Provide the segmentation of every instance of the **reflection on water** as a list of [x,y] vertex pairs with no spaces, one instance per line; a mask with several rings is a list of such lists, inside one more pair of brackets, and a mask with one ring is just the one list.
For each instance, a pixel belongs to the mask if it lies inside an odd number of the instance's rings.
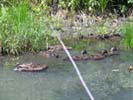
[[[4,57],[2,61],[0,63],[0,100],[54,100],[90,100],[87,98],[89,98],[81,84],[70,62],[64,61],[60,59],[50,58],[52,59],[46,59],[43,57],[39,55],[37,55],[27,54],[22,56],[16,57]],[[123,53],[121,50],[120,55],[110,57],[106,59],[99,61],[83,61],[77,62],[77,64],[86,82],[89,87],[97,100],[132,100],[133,96],[133,88],[129,88],[133,86],[133,77],[132,73],[129,77],[129,73],[127,71],[127,67],[131,64],[133,63],[132,61],[133,57],[133,53],[129,51],[127,52],[123,51]],[[21,72],[14,72],[13,69],[17,63],[30,62],[32,61],[35,62],[42,64],[48,64],[49,66],[48,70],[43,72],[31,73]],[[113,69],[118,69],[121,71],[117,72],[112,72]]]
[[111,100],[133,100],[133,88],[131,89],[124,89],[119,92],[113,96]]

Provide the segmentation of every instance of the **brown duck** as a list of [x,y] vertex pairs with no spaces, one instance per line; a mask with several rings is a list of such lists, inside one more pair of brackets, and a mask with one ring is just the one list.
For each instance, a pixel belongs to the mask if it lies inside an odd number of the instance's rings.
[[47,58],[49,58],[55,56],[54,52],[50,50],[46,50],[48,51],[40,52],[41,55]]
[[[56,53],[56,51],[58,51],[63,50],[63,49],[62,45],[57,45],[53,46],[49,46],[47,50],[40,53],[42,55],[47,58],[52,57],[54,57],[59,58],[59,54]],[[68,50],[69,48],[69,50],[73,48],[71,47],[67,47]]]
[[82,50],[80,55],[79,56],[75,56],[71,57],[73,58],[73,60],[77,61],[84,60],[88,60],[89,58],[87,51],[88,50]]
[[34,72],[46,70],[48,67],[47,65],[43,65],[41,66],[40,64],[32,63],[26,63],[22,64],[17,64],[15,69],[14,67],[14,71],[19,71],[22,72],[20,71],[30,72]]
[[92,60],[100,60],[105,58],[105,56],[100,54],[96,54],[98,55],[91,55],[90,58]]
[[[78,55],[72,56],[73,60],[78,61],[84,60],[88,60],[89,58],[89,57],[86,50],[82,50],[80,55]],[[69,60],[68,56],[67,58],[62,59],[64,60]]]
[[108,51],[106,50],[102,51],[101,53],[94,55],[90,55],[89,59],[90,58],[92,60],[101,60],[107,57],[108,55]]
[[118,51],[116,47],[112,47],[110,50],[110,51],[105,50],[100,53],[96,55],[92,55],[91,54],[90,59],[95,60],[101,60],[105,58],[111,56],[119,54],[116,52]]
[[88,60],[89,58],[89,56],[85,55],[78,55],[80,56],[75,56],[71,57],[73,58],[73,60],[77,61],[84,60]]

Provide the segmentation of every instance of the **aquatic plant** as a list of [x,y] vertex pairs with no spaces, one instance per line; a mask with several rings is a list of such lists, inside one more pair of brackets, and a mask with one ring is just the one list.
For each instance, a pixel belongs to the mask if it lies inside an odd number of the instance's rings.
[[124,34],[123,42],[121,42],[125,44],[123,45],[129,48],[133,48],[133,22],[128,22],[130,23],[125,23],[122,27],[122,31]]

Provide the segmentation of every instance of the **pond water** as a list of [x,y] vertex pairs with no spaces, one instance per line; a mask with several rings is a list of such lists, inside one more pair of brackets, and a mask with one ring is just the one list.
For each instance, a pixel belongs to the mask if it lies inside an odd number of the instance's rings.
[[[81,84],[73,67],[69,61],[64,61],[61,59],[53,58],[47,59],[38,54],[33,54],[27,53],[27,54],[16,57],[9,56],[5,56],[1,59],[0,64],[0,100],[90,100],[84,89]],[[103,60],[97,61],[82,61],[76,62],[87,84],[90,89],[96,100],[133,100],[133,73],[128,73],[127,69],[130,64],[133,64],[132,59],[133,61],[133,55],[132,51],[128,51],[120,50],[119,55],[116,55]],[[41,64],[45,64],[49,65],[49,67],[46,71],[40,72],[14,72],[13,69],[17,63],[23,63],[25,62],[36,62]],[[93,52],[100,47],[96,42],[96,45],[91,46],[87,49],[91,52]],[[78,53],[78,51],[71,51],[72,54]],[[113,71],[111,71],[115,69],[119,69],[119,72]],[[62,56],[67,56],[63,53],[62,51]],[[111,46],[107,44],[107,47]],[[103,43],[100,45],[104,45]],[[106,43],[105,46],[106,48]]]

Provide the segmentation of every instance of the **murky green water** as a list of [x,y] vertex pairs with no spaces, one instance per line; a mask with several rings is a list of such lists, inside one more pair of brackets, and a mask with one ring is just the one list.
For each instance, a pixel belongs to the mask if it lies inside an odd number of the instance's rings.
[[[62,59],[57,59],[53,58],[49,59],[46,59],[40,55],[27,54],[17,57],[13,57],[5,56],[0,62],[0,100],[90,100],[84,89],[81,84],[73,67],[70,62],[66,61],[62,61]],[[133,64],[133,55],[132,51],[124,51],[120,50],[120,55],[113,56],[103,60],[99,61],[83,61],[77,62],[77,64],[88,86],[91,90],[96,100],[132,100],[133,96],[133,73],[129,75],[127,69],[130,64]],[[36,62],[41,64],[45,64],[49,65],[49,67],[47,71],[34,73],[28,72],[14,72],[13,69],[15,67],[16,63],[33,62],[31,61]],[[94,48],[95,50],[100,47],[96,45],[91,47],[87,49],[91,51],[89,52],[94,52]],[[121,71],[117,72],[113,72],[114,69],[118,69]],[[71,52],[72,54],[76,52]]]

